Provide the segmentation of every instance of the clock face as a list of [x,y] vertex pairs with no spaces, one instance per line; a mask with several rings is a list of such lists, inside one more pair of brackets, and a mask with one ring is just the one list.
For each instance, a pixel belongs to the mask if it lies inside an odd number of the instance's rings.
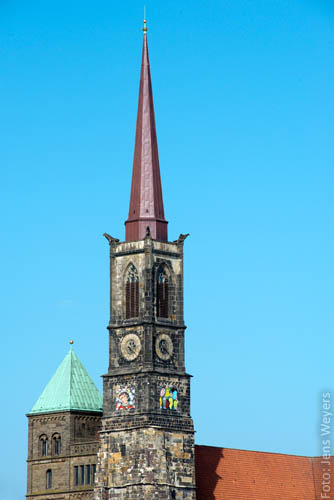
[[121,344],[121,352],[124,358],[128,361],[132,361],[137,358],[139,354],[141,349],[141,345],[140,338],[135,334],[128,334],[122,339]]
[[166,361],[170,359],[173,353],[173,344],[171,339],[169,335],[165,334],[160,334],[156,339],[156,352],[158,356],[161,360]]

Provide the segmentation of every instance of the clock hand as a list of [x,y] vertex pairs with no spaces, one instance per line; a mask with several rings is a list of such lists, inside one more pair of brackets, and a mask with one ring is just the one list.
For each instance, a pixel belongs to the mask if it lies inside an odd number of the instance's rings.
[[128,351],[131,355],[131,353],[135,353],[136,351],[136,350],[135,346],[130,343],[129,342],[127,346],[128,350]]
[[169,354],[168,348],[166,343],[163,339],[163,341],[161,341],[160,345],[160,349],[163,354]]

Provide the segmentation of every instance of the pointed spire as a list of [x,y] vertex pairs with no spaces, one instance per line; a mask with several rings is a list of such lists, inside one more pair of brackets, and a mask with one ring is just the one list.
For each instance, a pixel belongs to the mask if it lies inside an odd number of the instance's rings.
[[126,227],[126,241],[133,241],[143,239],[149,226],[152,238],[161,241],[168,241],[166,219],[165,221],[160,172],[157,140],[155,123],[152,88],[147,41],[147,33],[146,20],[144,20],[143,33],[144,31],[138,107],[132,179],[130,202],[128,219],[125,223]]

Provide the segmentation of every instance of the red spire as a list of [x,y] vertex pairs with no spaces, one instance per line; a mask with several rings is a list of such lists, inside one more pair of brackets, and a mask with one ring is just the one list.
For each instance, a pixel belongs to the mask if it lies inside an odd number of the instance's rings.
[[151,78],[148,52],[146,20],[144,22],[144,33],[138,107],[133,167],[131,193],[128,219],[125,223],[126,227],[126,241],[133,241],[143,239],[146,233],[147,227],[149,227],[152,238],[161,241],[168,241],[166,219],[165,221],[162,192],[155,121]]

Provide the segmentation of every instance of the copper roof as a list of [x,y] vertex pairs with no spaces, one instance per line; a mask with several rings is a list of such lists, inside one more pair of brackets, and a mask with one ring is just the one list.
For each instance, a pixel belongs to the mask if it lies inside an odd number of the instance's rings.
[[53,412],[77,410],[95,412],[102,412],[102,396],[72,348],[71,348],[47,385],[39,398],[28,415]]
[[206,446],[195,446],[197,496],[197,500],[321,500],[321,493],[327,493],[323,490],[322,480],[327,469],[331,469],[331,491],[326,499],[334,500],[334,457],[331,457],[331,466],[325,464],[320,456],[315,458],[274,453],[258,452]]
[[145,236],[147,227],[149,227],[152,238],[162,241],[167,241],[167,221],[165,221],[160,172],[154,110],[151,78],[146,31],[144,31],[139,95],[134,156],[130,202],[128,219],[126,223],[126,241],[142,240]]

